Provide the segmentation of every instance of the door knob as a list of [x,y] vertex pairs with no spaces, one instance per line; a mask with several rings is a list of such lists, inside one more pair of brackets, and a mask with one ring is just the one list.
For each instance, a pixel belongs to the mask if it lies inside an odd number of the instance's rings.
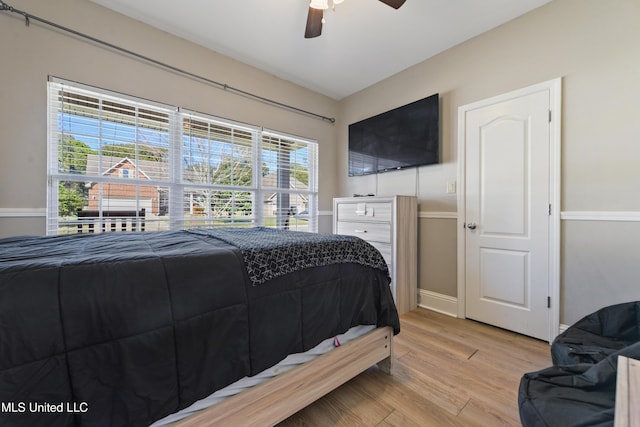
[[476,224],[474,223],[468,223],[467,226],[467,228],[471,230],[475,230],[476,228]]

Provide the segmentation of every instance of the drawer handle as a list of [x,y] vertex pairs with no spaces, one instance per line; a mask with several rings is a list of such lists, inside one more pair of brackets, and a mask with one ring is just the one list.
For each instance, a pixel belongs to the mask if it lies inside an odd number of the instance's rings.
[[355,232],[358,233],[367,233],[367,230],[365,230],[355,229]]

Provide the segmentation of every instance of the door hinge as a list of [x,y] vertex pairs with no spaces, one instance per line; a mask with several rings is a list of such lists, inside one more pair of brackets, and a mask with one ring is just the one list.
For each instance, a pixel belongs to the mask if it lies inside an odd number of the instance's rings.
[[551,308],[551,298],[549,295],[547,298],[547,308]]
[[552,112],[553,111],[549,110],[548,118],[549,122],[552,122]]
[[550,204],[548,204],[548,215],[551,216],[552,212],[552,205]]

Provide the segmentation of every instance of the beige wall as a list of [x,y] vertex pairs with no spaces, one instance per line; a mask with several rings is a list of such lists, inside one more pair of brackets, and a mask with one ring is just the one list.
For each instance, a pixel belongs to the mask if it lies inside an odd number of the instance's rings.
[[[335,125],[258,102],[181,76],[49,28],[32,20],[28,28],[18,15],[4,12],[0,16],[0,82],[0,233],[0,237],[21,234],[45,234],[45,217],[20,218],[21,209],[40,212],[46,205],[46,83],[49,75],[268,128],[315,139],[319,142],[319,166],[323,171],[319,186],[319,210],[330,211],[337,186],[335,167]],[[204,77],[268,98],[328,117],[336,117],[338,105],[335,100],[305,89],[186,41],[124,17],[85,0],[61,0],[55,1],[23,0],[13,6],[21,10]],[[326,228],[327,220],[322,220],[321,226]]]
[[[635,222],[616,222],[605,220],[587,223],[566,219],[562,221],[561,323],[570,323],[604,305],[640,298],[640,241],[638,237],[640,214],[640,51],[640,0],[555,0],[547,5],[489,32],[468,41],[343,100],[338,129],[340,186],[340,196],[361,193],[417,195],[422,216],[420,223],[420,289],[457,297],[455,264],[442,259],[442,251],[455,258],[456,221],[440,213],[457,211],[456,195],[446,195],[446,183],[457,177],[457,110],[462,105],[557,77],[563,77],[562,188],[562,211],[630,211]],[[440,165],[364,177],[347,178],[347,124],[432,94],[437,92],[441,94],[443,160]],[[443,227],[442,222],[454,224]]]
[[[456,195],[446,194],[446,183],[457,178],[457,114],[458,106],[557,77],[563,77],[562,186],[562,211],[575,213],[562,221],[561,323],[569,323],[603,305],[640,297],[640,224],[640,48],[640,2],[636,0],[557,0],[522,17],[460,45],[347,98],[340,103],[114,13],[85,0],[21,0],[20,9],[203,76],[339,120],[333,125],[252,101],[179,76],[33,23],[26,28],[23,20],[4,12],[0,18],[0,79],[0,236],[44,233],[44,217],[9,218],[7,213],[25,209],[25,215],[37,215],[46,205],[46,79],[51,75],[319,140],[320,146],[320,211],[332,210],[331,197],[362,193],[418,195],[421,214],[419,238],[420,262],[420,289],[456,298],[455,240]],[[353,122],[438,92],[441,96],[442,164],[367,177],[347,178],[347,125]],[[581,211],[628,211],[632,222],[579,220]],[[331,231],[330,216],[320,216],[321,230]]]

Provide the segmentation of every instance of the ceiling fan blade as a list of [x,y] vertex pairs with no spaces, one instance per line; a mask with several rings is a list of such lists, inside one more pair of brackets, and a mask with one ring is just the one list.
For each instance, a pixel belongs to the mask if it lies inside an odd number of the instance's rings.
[[404,4],[406,0],[379,0],[389,6],[393,7],[394,9],[398,9]]
[[323,10],[309,7],[309,8],[304,38],[312,38],[317,37],[321,35],[322,29]]

